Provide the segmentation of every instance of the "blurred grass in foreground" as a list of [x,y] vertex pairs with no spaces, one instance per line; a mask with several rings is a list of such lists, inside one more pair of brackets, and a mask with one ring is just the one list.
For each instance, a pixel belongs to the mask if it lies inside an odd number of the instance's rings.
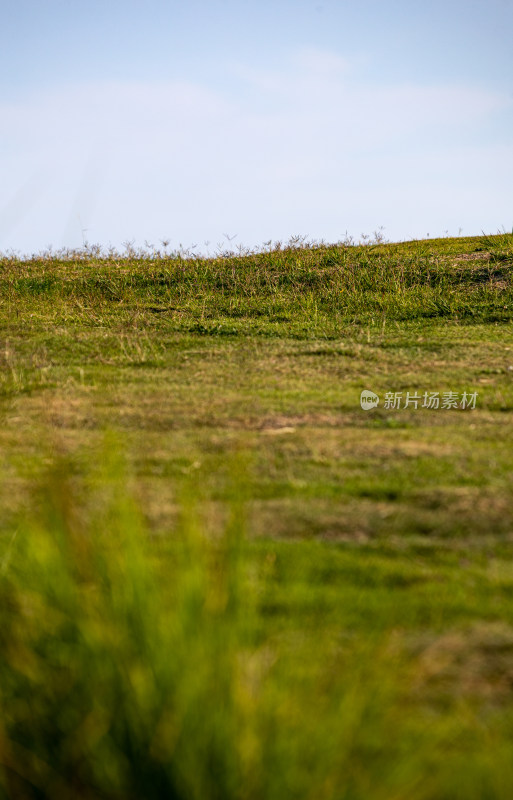
[[[473,631],[474,653],[445,640],[426,647],[409,634],[418,626],[426,634],[471,603],[474,589],[440,569],[440,576],[411,564],[333,545],[249,540],[244,535],[244,466],[234,458],[227,480],[232,490],[228,518],[216,533],[204,534],[192,484],[183,490],[180,520],[169,536],[150,536],[134,503],[130,475],[111,443],[96,466],[61,456],[38,479],[31,503],[10,536],[3,539],[0,566],[0,795],[7,798],[199,798],[313,798],[393,800],[412,798],[511,798],[513,786],[513,715],[510,702],[502,705],[501,681],[508,680],[513,645],[504,626]],[[458,659],[468,662],[477,652],[476,684],[459,688]]]

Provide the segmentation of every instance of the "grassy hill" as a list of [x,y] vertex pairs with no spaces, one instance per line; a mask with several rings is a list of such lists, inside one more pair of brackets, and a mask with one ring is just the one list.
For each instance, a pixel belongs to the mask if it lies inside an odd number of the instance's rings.
[[[99,250],[0,259],[0,793],[7,798],[259,798],[373,799],[508,798],[513,792],[513,493],[513,234],[388,244],[272,245],[267,251],[200,258],[162,252],[103,255]],[[380,402],[368,411],[360,406],[361,391],[375,392]]]

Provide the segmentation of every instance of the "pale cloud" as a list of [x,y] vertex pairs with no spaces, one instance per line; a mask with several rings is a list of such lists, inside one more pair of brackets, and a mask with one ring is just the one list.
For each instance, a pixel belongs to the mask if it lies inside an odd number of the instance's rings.
[[0,107],[1,172],[4,177],[0,191],[0,248],[34,250],[49,244],[79,246],[84,228],[90,241],[119,245],[123,240],[154,241],[170,236],[174,244],[221,240],[222,232],[239,233],[238,240],[251,245],[297,233],[334,240],[348,230],[359,233],[383,224],[394,238],[440,232],[455,225],[464,227],[510,224],[513,216],[508,189],[513,179],[512,147],[485,139],[486,124],[513,106],[510,95],[471,86],[370,85],[358,78],[358,64],[331,53],[306,48],[293,55],[280,70],[251,70],[241,66],[235,71],[245,87],[244,95],[183,81],[156,83],[115,82],[65,87]]
[[313,47],[306,47],[297,51],[291,55],[291,59],[292,65],[297,67],[306,73],[321,76],[336,78],[351,74],[355,69],[357,65],[361,64],[361,58],[357,59],[349,59],[345,58],[339,54],[323,50]]

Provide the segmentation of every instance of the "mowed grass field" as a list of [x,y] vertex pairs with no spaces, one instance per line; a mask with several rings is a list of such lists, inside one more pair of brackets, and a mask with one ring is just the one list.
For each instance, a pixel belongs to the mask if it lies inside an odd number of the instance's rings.
[[[222,253],[210,259],[163,252],[102,255],[98,250],[0,261],[0,798],[117,798],[381,800],[512,799],[513,788],[513,234],[502,235],[391,244],[275,245],[261,253]],[[374,391],[381,401],[369,411],[360,407],[360,393]],[[424,393],[440,395],[439,408],[423,408]],[[400,394],[400,408],[386,407],[391,392]],[[448,392],[457,405],[441,407]]]

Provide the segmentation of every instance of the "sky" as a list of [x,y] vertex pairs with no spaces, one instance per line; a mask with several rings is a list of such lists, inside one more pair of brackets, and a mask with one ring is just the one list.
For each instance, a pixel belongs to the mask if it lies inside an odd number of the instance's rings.
[[182,0],[16,0],[0,8],[0,252],[27,255],[51,248],[153,246],[213,254],[236,246],[252,248],[302,235],[309,241],[335,242],[380,231],[391,241],[451,235],[475,235],[513,229],[513,0]]

